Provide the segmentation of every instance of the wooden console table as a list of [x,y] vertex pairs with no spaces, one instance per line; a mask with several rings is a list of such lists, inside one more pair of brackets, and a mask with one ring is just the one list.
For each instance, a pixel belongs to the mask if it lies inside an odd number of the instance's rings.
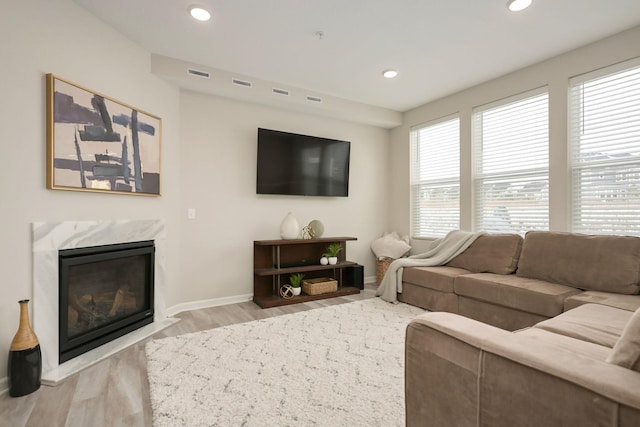
[[[343,269],[359,265],[346,259],[346,242],[352,240],[358,240],[354,237],[333,237],[329,238],[264,240],[254,241],[254,292],[253,301],[262,308],[266,308],[352,294],[356,294],[361,291],[353,286],[347,286],[343,280]],[[280,296],[279,291],[281,286],[289,283],[289,275],[295,273],[304,273],[304,279],[329,277],[338,281],[338,291],[314,295],[303,294],[286,299]],[[338,263],[334,265],[320,265],[320,259],[330,243],[338,243],[343,247],[338,256]]]

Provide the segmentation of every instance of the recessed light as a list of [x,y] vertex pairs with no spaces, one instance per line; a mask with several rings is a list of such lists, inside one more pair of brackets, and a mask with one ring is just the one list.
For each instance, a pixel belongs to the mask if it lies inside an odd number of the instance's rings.
[[532,0],[508,0],[507,5],[508,9],[515,12],[523,10],[527,8],[532,4]]
[[197,20],[202,21],[206,21],[210,20],[211,16],[210,12],[203,8],[199,6],[190,6],[189,8],[189,12],[192,17]]
[[398,71],[396,70],[391,69],[383,71],[382,75],[386,78],[390,78],[389,79],[396,77],[398,75]]

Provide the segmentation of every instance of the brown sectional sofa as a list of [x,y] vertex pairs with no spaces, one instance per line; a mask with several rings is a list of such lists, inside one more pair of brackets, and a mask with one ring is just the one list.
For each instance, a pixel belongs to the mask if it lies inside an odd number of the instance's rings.
[[515,330],[533,325],[582,304],[593,302],[633,310],[640,308],[640,238],[624,236],[598,236],[534,231],[526,234],[525,238],[515,234],[492,235],[486,234],[478,237],[468,249],[444,266],[406,268],[403,275],[402,292],[397,295],[400,301],[430,310],[457,313],[508,330]]
[[407,426],[640,426],[640,237],[594,236],[549,232],[528,232],[524,239],[517,235],[482,235],[464,252],[444,267],[405,268],[403,275],[403,291],[397,299],[434,311],[415,318],[407,328],[405,359],[405,390]]

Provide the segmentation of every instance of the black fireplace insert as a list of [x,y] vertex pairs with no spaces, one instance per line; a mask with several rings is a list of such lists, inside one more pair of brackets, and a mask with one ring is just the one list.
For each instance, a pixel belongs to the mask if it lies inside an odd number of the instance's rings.
[[59,364],[64,362],[148,324],[153,323],[154,277],[154,261],[155,249],[153,241],[143,241],[63,250],[59,251]]

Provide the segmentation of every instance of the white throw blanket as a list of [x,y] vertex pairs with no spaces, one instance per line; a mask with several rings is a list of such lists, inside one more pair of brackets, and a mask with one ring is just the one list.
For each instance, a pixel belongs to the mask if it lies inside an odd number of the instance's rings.
[[444,265],[445,264],[468,248],[483,232],[468,232],[460,230],[455,230],[450,232],[443,238],[434,241],[426,252],[405,258],[401,258],[396,260],[391,263],[377,290],[376,295],[389,302],[397,302],[397,292],[402,293],[402,276],[404,267],[420,267]]

